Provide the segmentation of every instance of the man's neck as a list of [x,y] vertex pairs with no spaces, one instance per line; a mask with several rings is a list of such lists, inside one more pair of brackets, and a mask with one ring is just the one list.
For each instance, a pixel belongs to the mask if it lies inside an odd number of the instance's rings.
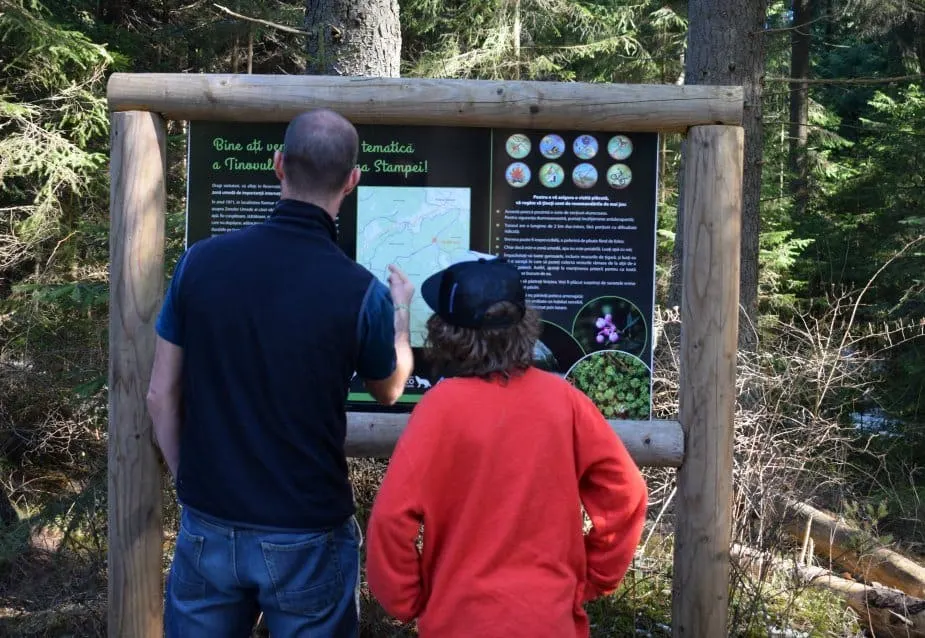
[[334,220],[339,210],[339,202],[331,199],[309,194],[289,192],[286,188],[281,190],[281,199],[287,199],[313,205],[318,207],[325,211]]

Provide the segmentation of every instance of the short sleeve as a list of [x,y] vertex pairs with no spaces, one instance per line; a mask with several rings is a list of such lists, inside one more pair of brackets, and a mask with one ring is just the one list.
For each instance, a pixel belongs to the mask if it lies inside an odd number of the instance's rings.
[[373,279],[368,290],[360,313],[358,329],[359,353],[356,372],[359,377],[366,380],[375,381],[386,379],[392,374],[396,366],[394,319],[394,306],[388,289],[379,279]]
[[180,257],[175,268],[173,277],[167,289],[162,307],[157,319],[156,326],[157,334],[162,338],[180,347],[184,345],[183,319],[180,310],[178,301],[180,280],[187,262],[189,251],[185,251]]

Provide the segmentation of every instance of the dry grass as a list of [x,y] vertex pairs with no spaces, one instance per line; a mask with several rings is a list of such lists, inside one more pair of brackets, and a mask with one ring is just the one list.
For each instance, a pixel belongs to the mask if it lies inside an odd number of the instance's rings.
[[0,636],[51,637],[75,636],[86,637],[105,636],[106,618],[106,577],[100,557],[82,557],[77,553],[69,551],[56,552],[30,548],[2,567],[0,574]]

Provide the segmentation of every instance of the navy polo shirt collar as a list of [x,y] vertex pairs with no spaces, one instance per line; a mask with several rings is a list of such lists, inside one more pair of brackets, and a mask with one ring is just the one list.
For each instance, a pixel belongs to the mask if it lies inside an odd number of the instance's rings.
[[337,229],[334,221],[326,211],[317,205],[302,201],[291,199],[281,199],[277,203],[270,217],[269,221],[276,224],[291,225],[308,230],[319,230],[326,231],[332,241],[337,241]]

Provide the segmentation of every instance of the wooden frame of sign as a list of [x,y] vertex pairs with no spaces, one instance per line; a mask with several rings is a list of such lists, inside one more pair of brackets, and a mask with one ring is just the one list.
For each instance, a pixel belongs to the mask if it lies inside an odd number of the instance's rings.
[[[601,84],[299,76],[152,74],[115,74],[109,79],[108,100],[112,114],[111,153],[111,267],[109,407],[109,635],[124,638],[151,638],[162,635],[162,475],[145,401],[154,352],[156,316],[163,298],[166,188],[166,119],[259,122],[283,122],[309,108],[330,107],[357,123],[536,128],[571,130],[685,132],[688,150],[685,171],[681,377],[679,421],[613,421],[613,426],[639,465],[678,467],[672,620],[673,636],[720,636],[726,634],[731,526],[736,351],[739,291],[740,229],[743,160],[742,87]],[[408,417],[402,414],[350,413],[347,446],[350,456],[388,457]]]

